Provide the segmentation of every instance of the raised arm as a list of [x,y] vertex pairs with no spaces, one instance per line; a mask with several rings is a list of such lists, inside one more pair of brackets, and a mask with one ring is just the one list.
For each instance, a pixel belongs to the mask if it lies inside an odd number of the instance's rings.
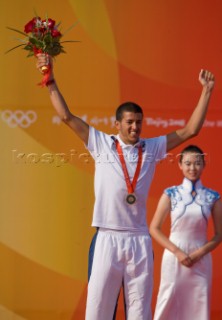
[[48,56],[44,54],[38,54],[37,57],[37,61],[36,65],[39,71],[41,72],[41,67],[48,65],[50,62],[51,68],[50,75],[47,87],[49,91],[51,102],[57,113],[63,122],[69,126],[82,141],[86,144],[88,143],[89,129],[89,125],[81,119],[71,113],[67,105],[65,100],[62,95],[58,87],[54,76],[53,69],[53,63],[52,59]]
[[150,224],[149,230],[151,235],[160,245],[166,249],[167,249],[175,255],[180,263],[187,267],[191,267],[192,263],[191,259],[188,254],[183,251],[179,248],[171,241],[168,238],[162,231],[161,229],[164,222],[171,209],[171,202],[169,197],[165,194],[163,194],[160,199],[158,204],[157,207],[156,211]]
[[213,90],[214,84],[214,75],[210,72],[202,69],[199,75],[199,80],[202,86],[203,86],[200,98],[198,103],[192,114],[185,127],[177,130],[167,135],[167,151],[168,151],[176,147],[185,141],[195,136],[197,136],[204,122],[208,108],[209,103],[211,95]]

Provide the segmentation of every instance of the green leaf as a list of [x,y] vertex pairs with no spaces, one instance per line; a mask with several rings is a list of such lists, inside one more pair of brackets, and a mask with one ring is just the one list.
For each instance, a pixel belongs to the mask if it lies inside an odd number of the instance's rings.
[[35,45],[37,43],[37,39],[35,38],[30,37],[29,40],[29,42]]
[[27,37],[27,34],[21,31],[14,28],[9,27],[5,27],[8,29],[14,31],[23,35]]
[[64,40],[66,41],[62,41],[59,43],[63,43],[74,42],[80,42],[82,41],[74,40]]
[[19,45],[18,45],[6,51],[5,54],[8,53],[13,50],[17,48],[25,45],[26,44],[21,44]]
[[43,39],[44,42],[47,43],[51,43],[53,40],[52,36],[50,35],[52,34],[46,34]]
[[38,18],[39,16],[35,8],[33,9],[35,17]]
[[72,25],[66,30],[65,29],[65,33],[64,31],[62,35],[63,36],[73,28],[80,22],[78,21],[76,22]]
[[29,39],[25,39],[15,38],[15,40],[17,40],[25,44],[27,44],[28,40]]
[[24,48],[24,50],[31,51],[33,50],[33,47],[30,45],[26,45]]
[[27,57],[31,57],[34,56],[34,51],[33,53],[32,51],[28,53]]
[[56,24],[56,28],[58,29],[58,28],[61,24],[61,20],[60,22]]

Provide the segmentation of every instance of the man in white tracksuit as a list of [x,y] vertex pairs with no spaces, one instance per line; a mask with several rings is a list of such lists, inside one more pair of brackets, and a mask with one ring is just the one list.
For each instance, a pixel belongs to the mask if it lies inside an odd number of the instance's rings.
[[153,263],[152,242],[150,237],[146,220],[147,213],[146,204],[149,190],[154,174],[156,163],[165,157],[166,153],[199,133],[205,118],[214,84],[214,77],[209,71],[201,70],[199,80],[203,87],[199,101],[185,127],[160,137],[144,139],[140,137],[143,119],[143,112],[140,106],[132,102],[127,102],[120,105],[116,112],[116,123],[117,135],[109,135],[95,129],[71,113],[64,99],[59,90],[54,77],[52,59],[44,54],[38,54],[37,59],[37,67],[40,71],[44,65],[51,64],[51,71],[47,85],[52,103],[59,116],[75,133],[85,144],[95,161],[95,201],[92,225],[99,229],[95,247],[92,268],[88,288],[86,315],[86,320],[112,320],[116,303],[120,288],[124,284],[124,294],[126,306],[126,316],[128,320],[152,320],[151,303],[153,283]]

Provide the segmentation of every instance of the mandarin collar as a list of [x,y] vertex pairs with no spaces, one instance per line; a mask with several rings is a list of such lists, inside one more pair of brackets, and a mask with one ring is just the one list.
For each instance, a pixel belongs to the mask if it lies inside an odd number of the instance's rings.
[[193,190],[197,191],[203,187],[201,180],[199,178],[197,181],[193,182],[190,180],[186,178],[184,178],[183,181],[182,185],[184,189],[188,190],[190,192],[195,191]]

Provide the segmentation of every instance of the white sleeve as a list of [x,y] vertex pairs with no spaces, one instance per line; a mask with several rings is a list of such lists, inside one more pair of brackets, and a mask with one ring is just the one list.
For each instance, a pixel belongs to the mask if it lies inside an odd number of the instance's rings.
[[149,138],[145,140],[146,150],[147,161],[151,161],[158,162],[166,157],[166,136],[158,136],[160,137],[150,138]]
[[89,129],[89,134],[88,143],[86,146],[86,147],[94,158],[97,157],[108,150],[107,147],[108,145],[109,147],[112,143],[112,141],[111,136],[110,136],[103,132],[95,129],[95,128],[90,126]]
[[163,159],[167,156],[166,151],[166,142],[167,144],[166,136],[161,136],[157,138],[159,143],[158,144],[156,157],[156,161],[159,161]]
[[94,152],[96,148],[95,146],[96,142],[95,144],[96,140],[96,131],[97,131],[94,127],[90,126],[89,128],[89,132],[88,143],[86,146],[86,147],[90,152]]

